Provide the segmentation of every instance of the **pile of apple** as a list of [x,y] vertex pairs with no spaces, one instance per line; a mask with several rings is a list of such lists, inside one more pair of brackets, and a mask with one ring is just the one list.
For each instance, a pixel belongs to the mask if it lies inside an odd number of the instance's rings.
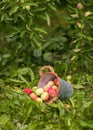
[[44,102],[50,100],[52,98],[56,97],[58,92],[58,87],[57,83],[58,81],[56,77],[52,82],[52,80],[48,82],[45,86],[41,87],[42,88],[33,87],[33,89],[27,88],[24,89],[24,92],[28,94],[32,100],[39,102]]

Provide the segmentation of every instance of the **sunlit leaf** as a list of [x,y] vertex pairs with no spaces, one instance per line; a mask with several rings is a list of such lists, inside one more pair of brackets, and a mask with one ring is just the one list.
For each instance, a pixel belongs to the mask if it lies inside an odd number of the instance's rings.
[[16,6],[12,7],[9,13],[9,15],[11,15],[17,12],[19,8],[19,6]]
[[85,87],[79,84],[77,84],[72,86],[76,89],[84,89]]
[[10,117],[6,115],[2,115],[0,118],[0,125],[5,125],[10,119]]
[[92,101],[88,101],[90,102],[87,102],[82,106],[84,110],[85,109],[88,108],[93,102]]
[[49,26],[51,26],[51,23],[50,18],[47,12],[44,14],[46,14],[47,24]]
[[35,28],[35,32],[36,30],[37,32],[47,34],[47,33],[44,29],[40,28]]
[[29,86],[29,84],[26,80],[22,75],[17,76],[25,83]]

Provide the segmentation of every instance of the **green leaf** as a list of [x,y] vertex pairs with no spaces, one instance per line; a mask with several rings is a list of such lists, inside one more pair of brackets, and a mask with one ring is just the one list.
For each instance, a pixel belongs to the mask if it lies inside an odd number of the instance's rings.
[[29,68],[29,73],[31,80],[34,80],[34,74],[32,70],[30,69]]
[[15,6],[12,8],[11,9],[9,13],[9,15],[11,15],[17,12],[19,8],[19,6]]
[[21,75],[25,75],[28,74],[30,76],[31,80],[34,80],[34,74],[32,70],[32,69],[24,67],[25,68],[18,69],[18,70],[15,76]]
[[23,38],[26,32],[27,31],[23,31],[20,33],[20,37]]
[[23,94],[23,91],[20,89],[16,87],[15,88],[10,90],[12,90],[12,92],[20,94]]
[[40,48],[41,48],[41,43],[37,41],[35,37],[33,37],[33,41],[35,42],[37,47]]
[[77,59],[77,56],[75,55],[73,55],[71,59],[71,61],[73,61]]
[[28,109],[26,117],[24,121],[23,122],[24,125],[25,123],[29,117],[32,111],[32,106],[30,105],[29,109]]
[[24,81],[13,79],[9,78],[8,77],[7,82],[11,82],[10,81],[12,82],[19,83],[24,83]]
[[36,3],[32,3],[31,1],[29,2],[22,3],[23,8],[24,7],[29,6],[33,6],[37,7],[38,5]]
[[37,28],[37,26],[34,30],[40,33],[42,33],[47,34],[47,33],[44,29],[40,28]]
[[0,125],[4,125],[9,121],[10,117],[6,115],[2,115],[0,118]]
[[50,26],[51,24],[50,18],[47,12],[45,13],[46,15],[47,25]]
[[87,123],[88,127],[93,129],[93,120],[91,121],[87,121]]
[[29,84],[26,80],[22,75],[17,76],[25,83],[29,86]]
[[25,67],[17,70],[18,75],[24,75],[28,73],[28,68]]
[[56,7],[54,5],[50,4],[49,3],[49,7],[54,11],[57,11]]
[[88,101],[90,102],[86,102],[82,107],[84,109],[88,108],[93,102],[93,101]]
[[57,103],[53,103],[49,105],[53,108],[58,108],[58,104]]
[[34,12],[41,12],[46,10],[46,7],[42,8],[36,8]]
[[87,122],[86,121],[80,120],[80,122],[81,126],[86,127],[87,126]]
[[29,31],[31,31],[31,27],[30,29],[29,25],[26,24],[26,29]]
[[10,56],[10,54],[5,54],[1,57],[5,58],[9,58]]
[[84,89],[85,87],[79,84],[75,84],[75,86],[73,83],[73,87],[76,89]]
[[[4,4],[0,9],[0,10],[4,10],[6,6],[6,4]],[[1,4],[1,3],[0,2],[0,4]]]

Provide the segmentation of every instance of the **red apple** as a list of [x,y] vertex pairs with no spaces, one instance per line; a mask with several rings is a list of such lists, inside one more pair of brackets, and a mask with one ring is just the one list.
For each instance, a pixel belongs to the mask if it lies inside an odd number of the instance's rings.
[[47,86],[49,87],[44,87],[44,91],[47,92],[49,92],[50,89],[52,89],[52,86]]
[[50,89],[49,93],[50,97],[56,97],[57,93],[54,89]]
[[49,98],[49,94],[46,92],[45,92],[41,95],[41,99],[44,101],[47,101]]
[[54,84],[58,84],[58,79],[56,77],[54,80]]
[[31,93],[30,96],[31,99],[35,101],[36,101],[38,97],[37,96],[35,93]]
[[25,88],[24,91],[26,94],[30,95],[32,92],[33,91],[29,88]]

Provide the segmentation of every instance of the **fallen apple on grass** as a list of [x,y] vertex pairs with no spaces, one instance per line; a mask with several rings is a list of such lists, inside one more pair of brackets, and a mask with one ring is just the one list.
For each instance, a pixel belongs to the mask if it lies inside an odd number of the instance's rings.
[[32,89],[28,88],[26,88],[23,90],[27,95],[28,93],[28,95],[32,93]]
[[31,99],[35,101],[36,101],[38,97],[35,93],[31,93],[30,96]]
[[44,86],[40,88],[36,87],[37,86],[33,87],[33,89],[32,90],[28,88],[24,89],[24,92],[28,94],[32,100],[42,103],[43,102],[48,101],[56,97],[57,97],[58,89],[58,85],[56,84],[58,81],[58,79],[54,79],[54,81],[50,80],[52,81],[48,81],[48,83]]

